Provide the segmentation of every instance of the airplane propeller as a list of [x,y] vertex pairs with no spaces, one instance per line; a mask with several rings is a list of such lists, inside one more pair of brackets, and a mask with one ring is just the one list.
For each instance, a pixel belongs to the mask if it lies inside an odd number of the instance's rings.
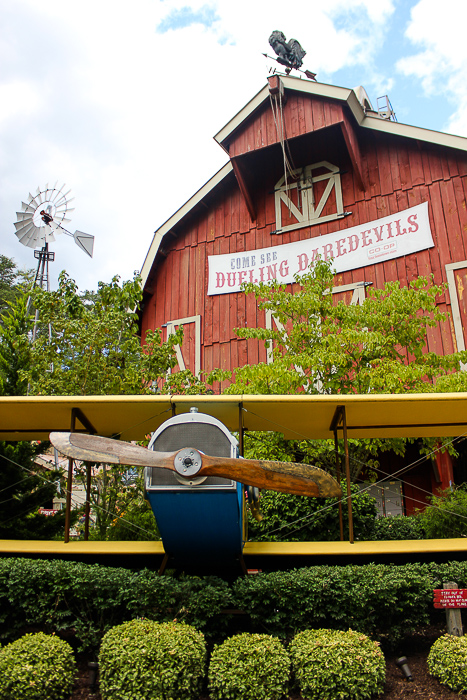
[[50,441],[58,451],[70,458],[97,463],[152,467],[170,470],[190,481],[194,477],[215,476],[229,479],[258,488],[311,497],[337,497],[341,495],[341,488],[334,478],[320,468],[300,463],[216,457],[206,455],[194,448],[187,447],[171,453],[154,451],[122,441],[79,433],[51,432]]

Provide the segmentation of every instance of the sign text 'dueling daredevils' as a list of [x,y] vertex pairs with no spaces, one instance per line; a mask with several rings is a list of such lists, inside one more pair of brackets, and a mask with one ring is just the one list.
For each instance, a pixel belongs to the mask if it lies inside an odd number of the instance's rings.
[[297,242],[238,253],[208,256],[209,270],[208,295],[231,293],[240,291],[242,283],[251,282],[255,283],[276,281],[286,284],[294,282],[294,274],[302,274],[318,259],[333,260],[333,267],[337,273],[355,269],[392,259],[430,248],[434,246],[429,222],[427,201],[424,203],[389,216],[358,226]]

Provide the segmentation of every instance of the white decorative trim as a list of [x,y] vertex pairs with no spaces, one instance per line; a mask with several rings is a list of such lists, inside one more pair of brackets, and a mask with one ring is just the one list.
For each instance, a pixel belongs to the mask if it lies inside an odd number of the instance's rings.
[[[199,376],[201,368],[201,318],[200,314],[195,316],[187,317],[180,319],[168,321],[164,324],[167,329],[167,339],[176,332],[177,327],[186,325],[190,323],[195,323],[195,376]],[[186,366],[181,347],[177,343],[174,348],[180,370],[185,370]],[[171,371],[169,368],[169,374]]]
[[[456,283],[455,282],[454,270],[463,268],[467,268],[467,260],[457,262],[448,264],[445,265],[449,294],[451,303],[451,314],[453,322],[457,351],[465,351],[465,345],[464,334],[462,320],[460,314],[459,301]],[[460,368],[463,372],[467,369],[467,365],[460,362]]]
[[[344,212],[340,172],[338,167],[326,161],[321,161],[293,171],[298,180],[286,183],[284,175],[275,185],[276,234],[280,234],[289,231],[338,219],[344,216]],[[334,189],[336,200],[336,212],[325,216],[320,215]],[[286,205],[291,215],[296,218],[297,223],[282,226],[282,202]],[[319,202],[315,202],[314,183],[328,180]],[[292,200],[290,196],[291,189],[297,191],[297,206]],[[324,167],[328,172],[313,176],[313,172]]]

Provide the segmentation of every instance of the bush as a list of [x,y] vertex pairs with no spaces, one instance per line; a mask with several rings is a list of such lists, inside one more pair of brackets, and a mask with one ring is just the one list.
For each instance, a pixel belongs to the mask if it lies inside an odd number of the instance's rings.
[[244,633],[227,639],[223,644],[216,646],[213,651],[209,668],[209,688],[213,700],[221,700],[225,698],[233,700],[279,700],[287,691],[290,672],[290,659],[280,641],[269,635]]
[[326,700],[330,698],[345,698],[351,700],[364,699],[382,691],[385,679],[385,660],[377,642],[373,642],[366,636],[351,630],[347,632],[324,629],[306,630],[296,635],[289,648],[292,665],[302,696],[305,700]]
[[371,539],[376,541],[395,540],[416,540],[425,539],[426,536],[422,521],[419,517],[413,516],[396,515],[392,516],[377,518],[374,524]]
[[354,629],[392,645],[418,626],[429,623],[433,596],[432,578],[423,565],[392,566],[377,564],[361,566],[357,565],[341,566],[318,566],[289,571],[274,572],[236,580],[234,590],[240,608],[249,614],[253,624],[261,625],[264,630],[279,637],[305,629],[327,627],[342,629],[350,625]]
[[54,636],[40,632],[35,634],[28,634],[4,647],[0,652],[0,700],[66,700],[72,691],[75,677],[75,661],[72,649],[68,643]]
[[66,631],[74,633],[82,648],[97,651],[105,633],[113,627],[135,618],[144,617],[168,623],[176,618],[194,626],[208,635],[220,635],[229,619],[219,611],[234,606],[228,583],[216,577],[183,576],[179,578],[158,575],[156,571],[146,569],[135,571],[125,569],[56,560],[13,559],[0,559],[0,637],[19,636],[25,628],[33,626],[47,632]]
[[198,696],[205,673],[206,651],[203,635],[190,626],[182,623],[159,623],[149,620],[134,620],[113,628],[104,636],[99,653],[100,687],[103,700],[164,700],[168,697],[172,700],[187,700]]
[[462,484],[461,486],[449,488],[441,492],[438,496],[434,495],[430,497],[432,505],[428,507],[422,512],[418,516],[422,522],[427,538],[455,538],[467,536],[467,484]]
[[427,661],[430,674],[435,677],[442,683],[454,691],[462,693],[467,691],[467,637],[457,637],[446,634],[437,640],[431,647]]
[[[258,523],[249,512],[249,538],[254,541],[336,541],[340,539],[338,498],[318,499],[263,490],[260,501],[262,520]],[[376,500],[365,491],[361,492],[357,485],[352,485],[352,498],[354,537],[358,540],[370,539],[377,513]],[[348,509],[343,507],[344,538],[348,538]],[[346,485],[342,482],[343,493],[346,493]]]
[[[462,588],[467,588],[467,560],[438,563],[396,565],[371,564],[338,566],[321,565],[244,577],[230,583],[214,576],[159,576],[156,571],[145,569],[137,571],[63,561],[4,558],[0,560],[0,639],[12,640],[32,628],[46,632],[73,634],[82,648],[97,652],[103,636],[109,629],[132,619],[147,618],[160,622],[183,621],[204,633],[207,640],[218,643],[235,632],[248,630],[289,638],[301,630],[324,627],[343,629],[349,627],[393,646],[413,630],[443,618],[444,612],[433,609],[433,588],[442,588],[445,581],[454,581]],[[244,611],[245,617],[232,613],[236,610]]]

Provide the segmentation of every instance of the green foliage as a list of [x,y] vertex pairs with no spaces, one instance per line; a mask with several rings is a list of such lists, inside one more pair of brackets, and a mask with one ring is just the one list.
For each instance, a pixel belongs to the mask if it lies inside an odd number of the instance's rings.
[[159,623],[149,620],[133,620],[110,630],[103,638],[99,654],[100,688],[103,700],[187,700],[198,696],[205,671],[206,651],[203,635],[188,625],[177,623]]
[[422,565],[391,566],[371,564],[363,566],[318,566],[289,571],[275,572],[237,580],[233,587],[236,599],[255,625],[259,625],[268,633],[280,636],[301,630],[326,626],[338,629],[350,626],[354,629],[392,645],[418,626],[427,624],[432,603],[433,577]]
[[[39,315],[39,323],[35,339],[31,342],[32,317],[27,313],[27,296],[20,297],[3,316],[0,338],[0,392],[8,395],[25,394],[72,395],[147,394],[158,390],[156,385],[176,363],[174,346],[181,341],[182,331],[172,334],[167,342],[162,342],[160,330],[147,331],[143,345],[138,335],[137,312],[142,296],[139,276],[120,284],[118,276],[108,284],[100,282],[97,292],[80,294],[74,281],[62,271],[57,291],[49,292],[36,287],[32,294],[33,304]],[[144,539],[157,537],[157,533],[144,505],[145,526],[139,523],[136,511],[143,503],[141,490],[127,490],[122,482],[121,469],[117,468],[102,469],[92,483],[91,506],[96,515],[96,536],[104,540],[117,511],[131,510],[132,526],[120,527],[120,532],[125,538]],[[129,495],[134,495],[134,503],[130,504]]]
[[[62,271],[59,278],[59,286],[56,291],[48,292],[35,288],[34,301],[41,322],[39,332],[31,348],[31,363],[21,376],[30,383],[30,394],[64,395],[139,394],[153,393],[154,382],[164,377],[168,369],[175,366],[176,360],[173,348],[181,340],[182,332],[171,335],[168,341],[162,342],[160,330],[148,331],[142,344],[137,331],[137,310],[141,302],[142,294],[139,276],[120,284],[117,276],[108,284],[100,282],[97,291],[91,295],[80,295],[75,282]],[[48,331],[50,323],[53,328],[50,336]]]
[[395,540],[418,540],[427,538],[422,521],[419,517],[411,516],[397,515],[395,516],[383,517],[375,519],[373,530],[369,539],[378,541]]
[[34,274],[33,270],[19,270],[14,260],[4,255],[0,254],[0,316],[13,301],[31,284]]
[[306,700],[334,700],[339,698],[351,700],[362,700],[382,692],[385,680],[385,660],[378,644],[372,641],[365,635],[349,630],[345,632],[327,629],[306,630],[296,635],[289,648],[294,673],[299,685],[302,697]]
[[19,634],[26,626],[34,626],[49,632],[73,631],[82,649],[97,649],[104,634],[114,626],[137,617],[144,617],[163,622],[177,620],[191,624],[210,636],[222,634],[229,619],[220,613],[223,609],[235,607],[233,596],[227,582],[215,577],[194,577],[186,576],[176,579],[145,569],[137,571],[71,562],[18,559],[0,559],[0,638]]
[[23,294],[14,302],[7,303],[3,312],[0,316],[0,395],[10,396],[15,395],[25,395],[27,390],[27,380],[23,373],[28,370],[31,360],[31,347],[29,335],[33,327],[33,319],[28,310],[28,294]]
[[446,634],[437,640],[431,647],[427,661],[429,671],[431,675],[437,678],[440,682],[459,694],[467,692],[467,637],[457,637]]
[[35,457],[42,451],[44,444],[21,441],[16,443],[0,442],[0,539],[50,539],[63,531],[65,514],[60,512],[52,516],[45,516],[38,512],[38,508],[52,500],[57,490],[57,482],[60,476],[59,471],[43,469],[35,463]]
[[444,490],[438,495],[431,496],[431,505],[418,515],[428,538],[446,538],[467,537],[467,483],[460,486]]
[[383,289],[370,288],[362,305],[349,305],[340,300],[336,305],[329,291],[335,283],[330,262],[317,261],[308,273],[295,277],[300,289],[290,292],[277,282],[245,285],[245,292],[255,294],[259,308],[271,313],[280,324],[269,329],[257,328],[237,328],[239,337],[260,339],[272,350],[274,362],[235,369],[235,379],[228,393],[286,394],[299,392],[332,394],[341,393],[397,393],[430,391],[433,387],[426,382],[459,369],[459,360],[467,360],[467,352],[444,357],[426,351],[426,331],[447,318],[437,307],[436,297],[446,289],[422,277],[412,281],[408,287],[401,287],[399,282],[388,282]]
[[[456,581],[460,587],[467,587],[467,560],[440,564],[318,566],[280,572],[263,573],[241,578],[230,584],[218,577],[164,576],[147,569],[137,571],[62,561],[50,561],[0,558],[0,639],[16,637],[31,627],[47,632],[74,634],[82,649],[97,650],[103,635],[113,627],[133,619],[142,617],[160,622],[184,622],[193,626],[212,641],[219,642],[241,626],[243,630],[247,618],[251,631],[287,638],[299,631],[324,626],[339,629],[351,627],[392,647],[412,631],[439,617],[441,613],[433,609],[433,588],[442,588],[443,581]],[[231,614],[232,610],[243,611],[245,616]]]
[[35,634],[28,634],[4,647],[0,652],[0,697],[4,700],[67,700],[73,688],[76,666],[72,649],[68,643],[56,637],[39,632]]
[[[335,541],[340,539],[338,498],[318,499],[279,493],[271,491],[262,491],[260,505],[262,520],[258,523],[249,513],[249,539],[257,541]],[[375,500],[365,492],[361,492],[354,484],[351,488],[355,539],[371,539],[377,512]],[[344,537],[348,537],[348,510],[344,499],[343,506]],[[346,485],[342,483],[343,493],[346,493]]]
[[290,673],[290,658],[279,640],[269,635],[244,633],[227,639],[220,645],[215,646],[211,658],[209,669],[209,684],[210,694],[213,700],[273,700],[278,700],[286,694]]
[[[260,309],[272,314],[272,328],[237,328],[238,337],[261,340],[272,354],[272,362],[240,367],[230,372],[230,384],[224,392],[234,394],[335,394],[396,393],[467,390],[466,372],[459,372],[459,363],[467,361],[467,352],[444,356],[427,351],[427,330],[448,318],[436,305],[436,297],[445,291],[444,286],[435,286],[430,279],[419,277],[404,288],[397,282],[387,283],[383,289],[368,288],[367,297],[361,305],[350,305],[342,301],[335,303],[330,290],[335,286],[331,263],[319,260],[306,275],[297,276],[291,292],[277,282],[269,284],[245,285],[245,293],[255,295]],[[397,439],[375,440],[350,440],[350,462],[354,481],[364,465],[368,469],[378,468],[378,453],[390,449],[402,457],[405,453],[405,440]],[[299,441],[290,446],[289,451],[302,451],[302,459],[333,473],[335,468],[334,443],[321,441]],[[256,441],[259,452],[261,439],[268,442],[270,435]],[[225,371],[219,379],[226,379]]]

